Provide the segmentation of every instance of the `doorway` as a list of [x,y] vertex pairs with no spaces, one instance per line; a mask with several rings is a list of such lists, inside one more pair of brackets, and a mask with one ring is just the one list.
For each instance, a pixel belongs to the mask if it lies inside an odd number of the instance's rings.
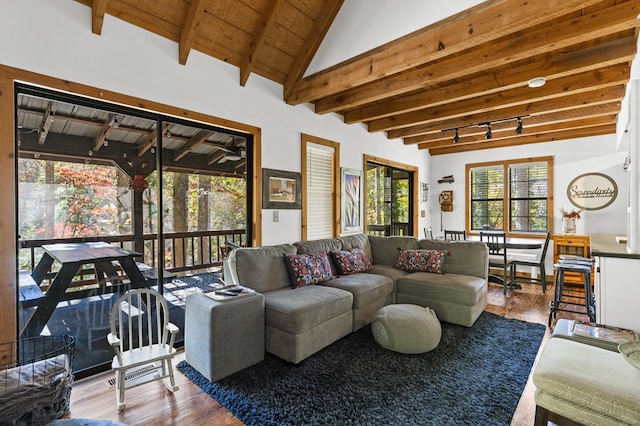
[[365,163],[366,176],[365,176],[367,192],[366,199],[366,229],[368,234],[383,236],[407,236],[416,235],[415,226],[415,214],[417,210],[416,184],[417,168],[409,166],[378,159],[367,159]]
[[[169,319],[181,328],[178,342],[184,331],[184,302],[189,292],[206,290],[207,280],[214,282],[222,263],[222,249],[227,241],[249,246],[252,239],[250,223],[252,205],[252,186],[253,134],[175,118],[156,113],[23,84],[15,84],[17,174],[16,189],[17,193],[19,294],[17,299],[18,335],[69,334],[76,337],[75,376],[82,377],[108,368],[113,352],[106,342],[111,307],[121,293],[136,286],[151,286],[164,293],[171,306]],[[115,262],[74,262],[81,266],[65,276],[63,288],[55,281],[65,265],[55,253],[62,245],[72,246],[97,243],[131,254],[136,266],[131,274]],[[56,295],[53,303],[43,301],[51,287]],[[44,269],[42,259],[56,259]]]

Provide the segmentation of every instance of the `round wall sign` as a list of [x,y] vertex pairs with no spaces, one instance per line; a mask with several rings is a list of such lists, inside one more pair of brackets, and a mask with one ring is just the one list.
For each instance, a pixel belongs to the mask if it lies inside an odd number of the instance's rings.
[[618,192],[618,188],[616,182],[610,177],[601,173],[588,173],[579,176],[572,180],[567,188],[567,195],[571,203],[578,208],[586,210],[597,210],[602,209],[608,206],[617,198]]

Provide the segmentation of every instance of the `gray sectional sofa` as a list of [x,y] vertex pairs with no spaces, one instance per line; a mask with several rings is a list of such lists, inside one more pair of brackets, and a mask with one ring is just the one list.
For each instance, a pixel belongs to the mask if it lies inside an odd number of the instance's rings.
[[[262,293],[265,298],[265,327],[266,351],[295,364],[337,340],[370,323],[378,310],[385,305],[395,303],[408,303],[431,307],[440,320],[471,327],[487,305],[488,249],[482,242],[419,240],[413,237],[380,237],[357,234],[337,238],[251,248],[239,248],[230,253],[225,266],[225,277],[228,283],[243,285]],[[318,284],[293,287],[290,281],[290,274],[285,257],[289,255],[328,253],[351,250],[357,248],[362,249],[373,266],[366,271],[345,275],[337,275],[335,261],[331,265],[335,277]],[[442,274],[427,272],[406,272],[395,267],[400,255],[399,248],[441,250],[447,253]]]

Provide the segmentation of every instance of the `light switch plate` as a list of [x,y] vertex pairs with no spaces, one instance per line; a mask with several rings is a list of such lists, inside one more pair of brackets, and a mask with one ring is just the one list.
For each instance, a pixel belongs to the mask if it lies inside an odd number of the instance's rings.
[[273,211],[273,222],[279,222],[279,211],[275,210],[277,211]]

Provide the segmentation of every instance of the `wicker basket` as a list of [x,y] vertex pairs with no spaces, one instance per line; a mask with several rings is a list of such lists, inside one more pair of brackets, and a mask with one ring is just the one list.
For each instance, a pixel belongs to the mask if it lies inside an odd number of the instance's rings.
[[42,425],[58,418],[68,411],[73,378],[73,364],[76,339],[72,336],[41,336],[23,339],[13,342],[0,344],[0,359],[4,368],[0,371],[0,426],[11,425]]

